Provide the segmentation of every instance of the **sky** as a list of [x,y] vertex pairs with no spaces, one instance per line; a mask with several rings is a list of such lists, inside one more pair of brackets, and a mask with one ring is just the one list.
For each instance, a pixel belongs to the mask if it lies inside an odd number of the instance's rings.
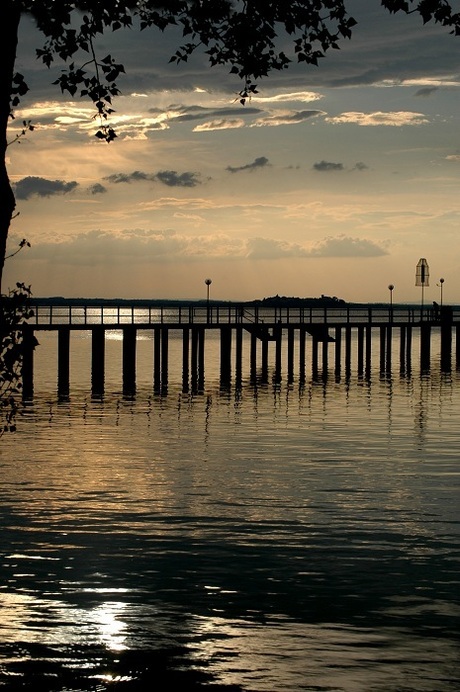
[[443,281],[443,303],[460,304],[460,255],[458,237],[460,218],[460,39],[438,25],[423,25],[419,15],[390,15],[377,0],[349,0],[349,12],[358,22],[352,37],[321,60],[318,67],[297,64],[257,82],[258,92],[244,107],[238,102],[239,79],[224,67],[211,68],[202,53],[179,65],[168,62],[181,40],[176,32],[126,30],[103,36],[97,43],[98,55],[112,54],[127,70],[117,82],[123,94],[115,100],[112,123],[119,137],[110,144],[97,140],[92,104],[77,96],[72,100],[52,84],[63,67],[58,63],[50,71],[34,57],[43,40],[28,17],[22,21],[17,67],[31,87],[11,123],[10,141],[23,120],[31,120],[35,130],[8,148],[8,168],[17,200],[17,213],[11,228],[9,250],[13,253],[22,237],[32,244],[6,263],[5,288],[21,281],[31,285],[34,296],[203,300],[206,296],[205,279],[211,278],[210,296],[217,300],[247,301],[275,295],[309,297],[327,295],[354,302],[388,302],[391,283],[394,302],[420,302],[420,288],[415,286],[415,267],[420,258],[427,258],[431,285],[425,289],[425,301],[440,301],[440,277]]

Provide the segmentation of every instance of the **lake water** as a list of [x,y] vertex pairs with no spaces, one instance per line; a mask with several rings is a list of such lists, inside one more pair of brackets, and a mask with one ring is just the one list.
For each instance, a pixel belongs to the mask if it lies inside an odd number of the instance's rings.
[[197,689],[255,692],[450,692],[460,689],[460,375],[438,371],[438,343],[433,345],[431,372],[418,372],[415,341],[412,374],[381,377],[375,368],[368,379],[330,377],[316,381],[255,385],[244,379],[241,388],[220,389],[218,373],[218,340],[207,339],[205,392],[182,394],[179,358],[181,341],[172,339],[170,384],[167,397],[152,394],[152,340],[142,334],[138,344],[138,387],[135,399],[121,394],[121,340],[115,331],[107,341],[106,395],[103,401],[90,399],[90,333],[82,331],[71,338],[71,400],[58,402],[56,391],[56,346],[54,334],[40,333],[36,359],[35,400],[25,408],[17,433],[0,439],[0,687],[9,690],[99,691]]

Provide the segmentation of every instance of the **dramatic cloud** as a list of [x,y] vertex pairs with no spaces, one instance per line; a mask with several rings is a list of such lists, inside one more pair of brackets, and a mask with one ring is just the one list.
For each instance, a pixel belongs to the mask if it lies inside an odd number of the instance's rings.
[[19,181],[14,184],[14,190],[16,198],[22,200],[26,200],[35,195],[41,197],[49,197],[68,193],[75,189],[79,184],[75,181],[67,182],[60,180],[50,180],[45,178],[34,176],[28,176]]
[[352,112],[347,112],[343,113],[339,116],[331,117],[326,118],[326,121],[333,124],[341,124],[345,123],[352,124],[356,124],[360,126],[387,126],[400,127],[410,125],[414,126],[428,123],[429,121],[423,114],[409,111],[393,112],[383,112],[379,111],[374,113]]
[[165,185],[171,187],[194,187],[202,183],[199,174],[191,172],[185,172],[181,174],[171,170],[167,170],[154,173],[147,173],[140,171],[134,171],[128,174],[121,173],[113,174],[103,179],[115,184],[124,183],[129,183],[143,181],[160,182]]
[[237,173],[243,171],[251,171],[269,166],[271,165],[266,157],[262,156],[255,159],[252,163],[248,164],[238,167],[227,166],[226,170],[232,173]]
[[345,166],[341,163],[337,163],[329,162],[323,160],[313,164],[313,169],[317,171],[325,172],[336,171],[343,171]]

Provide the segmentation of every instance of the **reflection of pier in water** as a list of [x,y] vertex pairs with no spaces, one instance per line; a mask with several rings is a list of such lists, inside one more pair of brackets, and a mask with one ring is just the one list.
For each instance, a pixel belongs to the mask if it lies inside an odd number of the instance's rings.
[[209,330],[218,330],[220,337],[220,376],[222,385],[231,385],[233,369],[235,385],[241,383],[243,376],[243,332],[249,336],[249,374],[251,381],[269,381],[269,348],[274,349],[273,380],[280,382],[282,375],[282,349],[287,348],[287,382],[293,382],[295,356],[298,360],[297,375],[300,383],[306,380],[307,358],[313,379],[326,376],[330,359],[333,358],[336,379],[350,376],[352,365],[352,341],[354,345],[357,376],[370,377],[373,339],[379,339],[379,367],[382,374],[390,374],[392,369],[392,338],[399,333],[399,368],[401,373],[411,373],[412,335],[418,331],[420,347],[420,366],[423,372],[429,370],[431,358],[431,336],[434,329],[440,332],[441,370],[450,372],[452,361],[452,340],[455,335],[455,363],[460,366],[460,310],[444,306],[439,313],[426,308],[403,306],[384,307],[380,306],[308,307],[251,307],[234,304],[204,306],[158,307],[95,305],[53,305],[44,303],[34,306],[35,315],[24,328],[23,394],[25,399],[33,398],[33,371],[34,333],[45,330],[58,332],[58,393],[65,398],[69,393],[70,353],[70,333],[76,330],[91,330],[91,378],[93,396],[102,396],[104,392],[105,366],[105,338],[107,330],[122,330],[122,348],[123,392],[128,395],[136,390],[136,343],[138,330],[150,330],[153,334],[153,391],[166,394],[168,386],[169,356],[169,336],[172,329],[182,331],[182,391],[203,391],[205,372],[205,338]]

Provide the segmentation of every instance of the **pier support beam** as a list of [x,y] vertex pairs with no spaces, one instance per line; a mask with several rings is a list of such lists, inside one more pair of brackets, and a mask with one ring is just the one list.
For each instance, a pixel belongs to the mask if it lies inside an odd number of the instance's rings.
[[92,337],[91,341],[92,345],[91,376],[91,380],[92,396],[96,398],[103,397],[104,393],[105,379],[105,330],[103,326],[92,327]]
[[198,388],[198,351],[199,331],[197,327],[192,327],[191,348],[191,383],[192,391],[196,392]]
[[328,331],[326,329],[323,337],[322,348],[322,374],[323,380],[327,380],[328,370]]
[[161,393],[167,393],[168,385],[169,352],[169,329],[162,327],[161,334]]
[[340,379],[341,373],[341,360],[342,338],[342,331],[341,327],[335,327],[335,343],[334,347],[335,355],[335,376],[337,381],[341,380]]
[[137,331],[135,327],[130,326],[123,328],[122,360],[123,382],[123,394],[126,396],[131,396],[135,394],[136,388],[136,341]]
[[313,380],[318,380],[318,340],[316,336],[312,336],[312,376]]
[[364,366],[364,326],[358,326],[357,333],[357,373],[359,378],[363,378]]
[[444,372],[451,372],[452,350],[452,327],[451,323],[441,323],[441,370]]
[[287,365],[288,373],[287,371],[288,382],[292,384],[294,377],[294,342],[295,332],[293,328],[289,326],[288,331],[288,338],[287,361]]
[[372,326],[366,326],[365,330],[366,334],[365,347],[365,376],[368,381],[371,376],[372,351]]
[[250,380],[252,384],[256,384],[257,374],[257,338],[255,332],[251,330],[250,335]]
[[392,324],[388,324],[386,330],[386,357],[385,366],[387,375],[391,375],[392,363]]
[[386,328],[382,325],[379,330],[380,334],[380,374],[384,374],[385,370],[386,356]]
[[401,325],[400,330],[400,346],[399,350],[400,358],[400,374],[404,374],[406,370],[406,327]]
[[346,326],[345,329],[345,373],[347,378],[349,378],[351,373],[351,336],[352,332],[350,326]]
[[261,344],[261,351],[262,355],[261,362],[261,379],[262,383],[268,383],[268,339],[263,337]]
[[220,381],[221,385],[228,386],[231,382],[231,358],[232,332],[231,327],[220,327]]
[[182,336],[182,389],[183,393],[189,392],[189,362],[190,340],[190,332],[189,328],[184,328]]
[[69,397],[70,387],[70,327],[59,328],[58,335],[58,397],[61,399],[66,399]]
[[420,326],[420,365],[422,371],[428,371],[430,368],[431,335],[431,325],[427,322],[422,322]]
[[205,373],[205,328],[200,327],[198,333],[199,337],[198,344],[198,391],[204,391]]
[[410,375],[412,364],[412,326],[407,326],[406,353],[406,373]]
[[305,365],[306,359],[306,333],[304,329],[300,327],[299,334],[299,381],[301,384],[305,383],[306,375],[306,369]]
[[161,328],[154,328],[153,339],[153,383],[154,393],[159,394],[161,391]]
[[282,358],[282,327],[277,325],[274,329],[275,341],[275,363],[274,382],[279,383],[281,382],[281,374],[282,366],[281,368]]
[[236,331],[236,352],[235,375],[235,382],[237,387],[241,387],[242,377],[242,365],[243,343],[243,330],[241,326],[237,326]]

